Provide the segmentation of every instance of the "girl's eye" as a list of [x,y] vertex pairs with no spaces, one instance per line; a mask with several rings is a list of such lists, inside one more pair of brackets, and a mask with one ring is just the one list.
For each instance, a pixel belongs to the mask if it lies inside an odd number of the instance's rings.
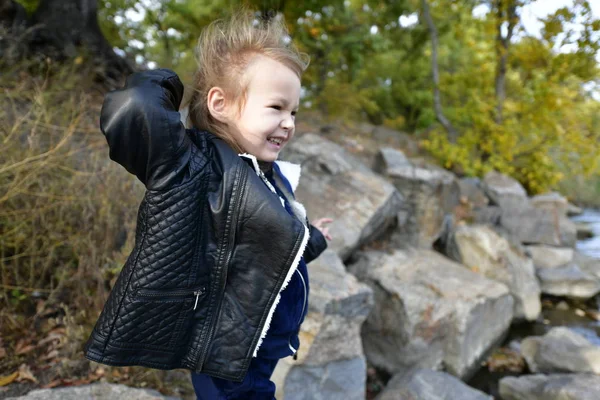
[[281,110],[281,106],[276,105],[273,105],[269,107],[272,108],[276,110]]
[[295,117],[297,113],[297,111],[292,111],[291,115]]

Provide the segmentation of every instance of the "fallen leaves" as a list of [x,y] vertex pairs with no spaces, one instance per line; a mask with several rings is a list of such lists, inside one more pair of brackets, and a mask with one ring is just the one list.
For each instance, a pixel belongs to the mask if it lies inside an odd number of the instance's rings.
[[33,374],[29,366],[25,364],[21,364],[17,372],[18,372],[18,376],[16,379],[17,382],[29,381],[33,383],[38,383],[38,381]]
[[86,385],[96,381],[102,378],[105,374],[104,368],[100,367],[94,371],[89,373],[87,377],[81,378],[66,378],[56,379],[40,387],[45,388],[52,388],[60,386],[62,387],[67,386],[75,386]]
[[521,373],[525,368],[525,361],[521,354],[518,352],[508,348],[498,348],[493,354],[489,356],[485,363],[491,372],[502,371],[507,371]]
[[15,355],[23,355],[28,353],[32,351],[36,348],[36,346],[32,344],[31,339],[20,339],[17,343],[15,347]]
[[18,370],[9,375],[0,377],[0,387],[6,386],[14,382],[18,382],[29,381],[37,384],[38,381],[33,374],[29,366],[25,364],[21,364]]
[[19,373],[20,372],[16,371],[15,372],[9,375],[5,376],[0,376],[0,387],[9,385],[11,383],[16,380],[16,379],[19,375]]
[[[45,324],[33,325],[28,329],[23,325],[18,333],[13,332],[10,337],[11,345],[4,347],[4,341],[0,337],[0,358],[3,362],[3,368],[8,371],[13,370],[11,374],[0,377],[0,387],[4,387],[13,383],[28,382],[37,385],[46,380],[49,375],[42,373],[59,364],[66,354],[60,354],[68,343],[67,331],[62,319],[52,318],[45,320]],[[47,312],[44,308],[38,307],[37,314]],[[56,315],[55,310],[52,315]]]

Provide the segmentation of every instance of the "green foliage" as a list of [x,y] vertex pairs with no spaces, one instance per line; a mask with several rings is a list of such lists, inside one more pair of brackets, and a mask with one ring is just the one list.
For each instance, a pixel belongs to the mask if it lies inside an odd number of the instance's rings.
[[[421,0],[401,0],[392,2],[344,0],[289,2],[278,0],[152,0],[143,2],[132,0],[99,0],[99,21],[108,40],[142,65],[152,60],[157,66],[173,68],[188,82],[195,69],[194,48],[201,29],[213,20],[242,5],[255,9],[258,15],[284,17],[296,45],[311,56],[311,64],[303,79],[304,91],[303,106],[337,118],[368,121],[415,133],[430,132],[424,146],[445,166],[474,175],[480,175],[493,168],[516,177],[532,192],[544,191],[555,186],[562,177],[577,174],[589,175],[598,170],[598,103],[582,87],[600,78],[596,57],[600,49],[599,30],[600,20],[593,16],[589,0],[578,0],[541,20],[543,27],[540,38],[530,36],[520,27],[518,18],[524,6],[537,0],[471,0],[467,1],[427,0],[440,38],[438,47],[441,95],[444,113],[460,134],[457,143],[451,145],[437,123],[433,107],[430,39],[428,31],[422,22],[402,27],[399,22],[399,16],[420,15]],[[495,86],[500,56],[509,54],[505,81],[506,97],[499,99]],[[498,27],[515,24],[514,36],[505,49],[498,37]],[[482,17],[473,17],[474,7],[486,5],[491,11]],[[21,0],[31,13],[37,0]],[[131,19],[133,10],[142,20]],[[499,102],[504,106],[499,120]]]
[[[542,39],[526,36],[510,46],[506,82],[507,97],[503,102],[503,117],[501,123],[497,121],[497,98],[494,86],[498,60],[493,37],[496,21],[491,16],[482,20],[464,18],[460,29],[456,29],[457,43],[453,42],[450,34],[442,38],[441,63],[446,72],[442,75],[441,86],[446,114],[461,133],[456,144],[450,143],[442,130],[437,127],[423,144],[446,168],[454,168],[470,175],[482,175],[492,169],[511,175],[524,184],[532,194],[555,188],[565,176],[589,175],[598,171],[600,132],[597,114],[600,110],[600,104],[584,91],[583,84],[599,77],[595,59],[600,42],[598,37],[585,33],[575,39],[578,35],[566,33],[572,40],[562,38],[568,22],[571,27],[575,20],[584,22],[582,31],[586,32],[598,22],[592,19],[587,2],[581,2],[580,6],[569,9],[561,9],[547,19]],[[556,46],[559,39],[575,45],[576,51],[569,53],[556,53]],[[452,48],[452,56],[445,53],[447,48]]]
[[36,9],[40,1],[41,0],[20,0],[16,2],[21,3],[29,15],[33,14],[33,13]]

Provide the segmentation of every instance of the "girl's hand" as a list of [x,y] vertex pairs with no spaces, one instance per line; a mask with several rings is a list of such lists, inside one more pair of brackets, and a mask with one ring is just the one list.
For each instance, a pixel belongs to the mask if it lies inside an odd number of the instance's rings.
[[330,234],[329,233],[329,228],[324,226],[334,221],[333,220],[332,218],[321,218],[313,222],[313,226],[319,230],[327,240],[332,240],[332,238]]

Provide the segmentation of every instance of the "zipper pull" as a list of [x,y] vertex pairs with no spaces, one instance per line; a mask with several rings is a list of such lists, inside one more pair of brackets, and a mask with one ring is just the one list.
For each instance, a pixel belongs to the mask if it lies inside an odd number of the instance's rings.
[[199,298],[199,295],[203,292],[199,291],[195,291],[194,293],[195,297],[195,303],[193,309],[194,310],[196,310]]

